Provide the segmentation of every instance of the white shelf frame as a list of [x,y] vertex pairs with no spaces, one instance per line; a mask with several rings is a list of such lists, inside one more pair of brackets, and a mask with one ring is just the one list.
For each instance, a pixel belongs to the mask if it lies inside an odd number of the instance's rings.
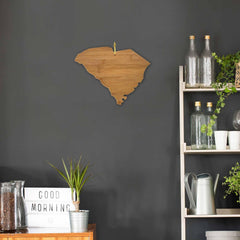
[[185,85],[183,79],[183,66],[179,66],[179,121],[180,127],[179,125],[180,137],[180,184],[181,204],[181,240],[186,240],[186,220],[185,215],[186,217],[185,202],[185,188],[184,184],[185,166],[185,161],[184,150],[185,146],[184,139],[184,93]]
[[[192,154],[240,154],[240,150],[230,150],[229,147],[225,150],[192,150],[190,146],[186,146],[186,144],[184,141],[184,93],[195,92],[213,92],[216,90],[213,88],[185,88],[185,84],[183,75],[184,71],[183,70],[183,66],[179,66],[179,121],[180,127],[179,125],[180,137],[180,182],[181,204],[181,240],[186,240],[186,220],[191,218],[240,218],[240,209],[216,209],[217,214],[213,215],[193,215],[187,214],[187,210],[185,206],[186,201],[185,196],[184,176],[185,174],[185,155]],[[240,91],[240,88],[237,88],[237,91]]]

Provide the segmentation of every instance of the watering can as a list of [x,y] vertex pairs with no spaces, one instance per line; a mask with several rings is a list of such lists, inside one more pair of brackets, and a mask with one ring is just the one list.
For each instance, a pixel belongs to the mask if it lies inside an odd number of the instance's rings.
[[[213,184],[213,180],[210,174],[206,173],[204,173],[197,175],[193,173],[186,173],[185,176],[185,186],[186,190],[189,200],[190,204],[189,213],[192,214],[200,214],[207,215],[216,214],[216,211],[214,197],[216,190],[218,182],[219,176],[219,174],[217,174],[214,185]],[[192,177],[191,188],[190,190],[189,181],[189,176],[191,176]]]

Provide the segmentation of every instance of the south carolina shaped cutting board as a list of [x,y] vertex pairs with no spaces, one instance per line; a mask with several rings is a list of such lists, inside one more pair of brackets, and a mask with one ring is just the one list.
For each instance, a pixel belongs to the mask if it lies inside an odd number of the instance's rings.
[[128,95],[132,93],[144,79],[144,73],[147,68],[150,64],[149,62],[134,51],[130,49],[121,50],[114,52],[111,47],[99,47],[95,48],[90,48],[81,52],[76,56],[75,61],[78,63],[83,65],[88,72],[101,82],[101,84],[109,90],[111,95],[115,98],[117,104],[120,105],[126,100]]

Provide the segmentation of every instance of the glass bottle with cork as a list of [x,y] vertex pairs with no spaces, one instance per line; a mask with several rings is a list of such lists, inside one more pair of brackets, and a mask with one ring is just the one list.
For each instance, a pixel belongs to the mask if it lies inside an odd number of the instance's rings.
[[211,85],[214,81],[215,74],[214,73],[214,59],[212,55],[212,53],[210,49],[210,35],[205,35],[205,47],[200,57],[200,87],[211,87]]
[[206,119],[204,115],[201,110],[201,103],[200,101],[196,101],[195,104],[195,110],[191,115],[191,148],[194,150],[199,150],[206,149],[206,133],[202,133],[201,130],[201,126],[204,124],[206,124]]
[[185,58],[185,79],[186,87],[188,88],[192,88],[199,87],[199,82],[200,84],[199,77],[199,57],[196,50],[195,45],[195,37],[194,35],[190,35],[189,37],[190,41],[190,44],[188,52]]
[[[217,122],[215,119],[215,123],[212,127],[212,134],[211,136],[207,136],[207,149],[216,149],[215,142],[214,131],[218,130],[217,129]],[[208,124],[210,122],[211,118],[212,114],[213,116],[213,111],[212,106],[213,106],[212,102],[207,102],[207,110],[205,115],[206,117],[206,124]]]

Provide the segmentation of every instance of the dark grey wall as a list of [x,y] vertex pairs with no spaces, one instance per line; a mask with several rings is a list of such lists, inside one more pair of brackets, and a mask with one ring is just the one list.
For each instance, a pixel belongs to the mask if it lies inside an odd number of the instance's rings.
[[[178,98],[178,65],[184,64],[184,56],[188,46],[188,34],[196,34],[199,50],[203,47],[203,34],[212,35],[212,49],[220,54],[231,53],[239,49],[240,33],[238,29],[240,4],[237,0],[166,1],[144,0],[90,0],[86,1],[74,0],[0,0],[0,168],[1,181],[20,178],[26,179],[26,186],[66,186],[48,165],[47,161],[60,166],[60,159],[82,155],[93,164],[94,178],[81,195],[82,208],[88,208],[91,212],[90,222],[97,222],[97,235],[99,240],[122,239],[180,239],[179,157]],[[117,41],[118,49],[132,48],[152,63],[146,72],[143,82],[121,107],[117,106],[107,90],[100,83],[87,73],[83,67],[73,61],[76,54],[87,48],[99,46],[112,46],[113,40]],[[226,174],[228,168],[239,158],[235,157],[211,156],[207,158],[201,157],[192,157],[188,160],[189,170],[197,172],[205,171]],[[208,229],[230,229],[239,227],[239,220],[190,220],[188,235],[200,239],[204,239],[204,231]],[[225,116],[220,118],[220,126],[231,128],[231,118],[227,123],[226,117],[231,115],[238,107],[239,98],[233,98],[233,105],[225,110]],[[197,96],[189,94],[186,99],[191,111],[192,101],[199,97],[205,102],[213,97],[209,95]],[[221,186],[218,191],[217,207],[232,206],[231,201],[222,200]]]

